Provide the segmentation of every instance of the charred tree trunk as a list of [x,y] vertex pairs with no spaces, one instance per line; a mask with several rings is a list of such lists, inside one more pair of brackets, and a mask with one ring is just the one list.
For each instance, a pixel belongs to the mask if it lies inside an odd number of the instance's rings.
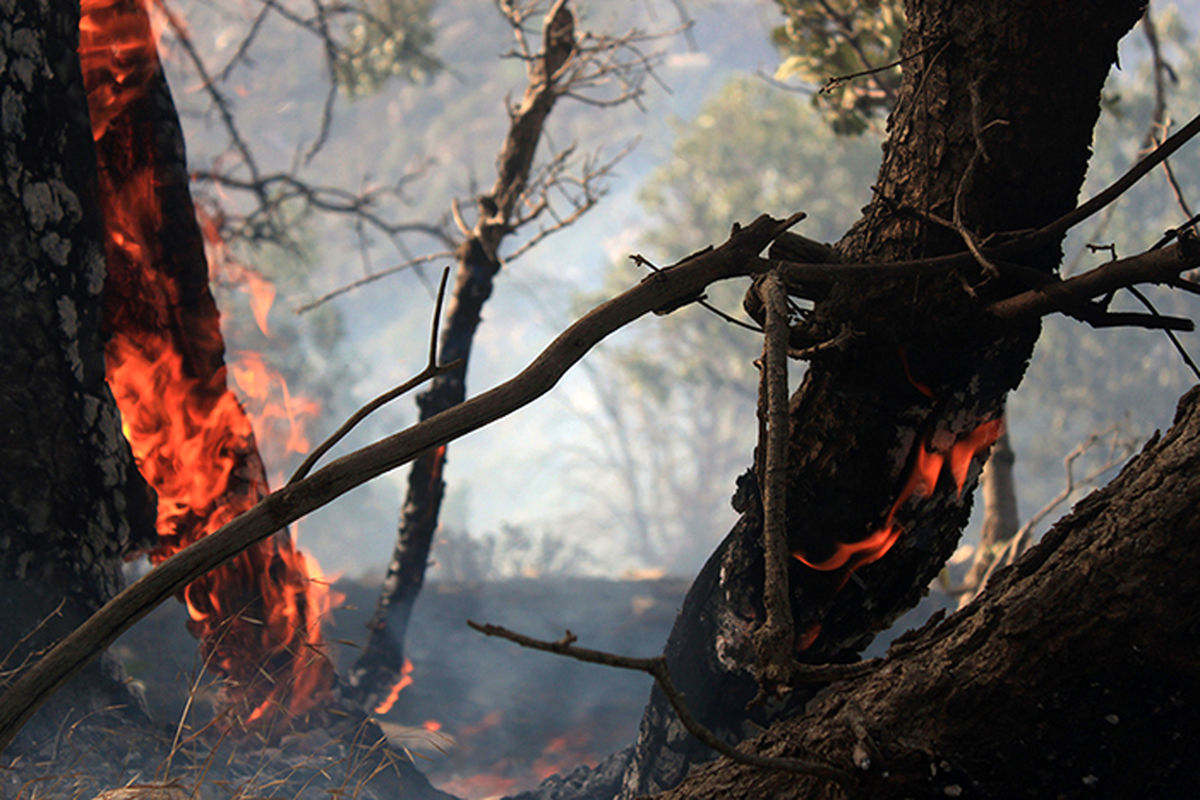
[[[268,492],[266,474],[248,418],[227,384],[220,316],[210,289],[207,258],[189,189],[183,133],[161,65],[146,8],[123,0],[94,0],[88,4],[79,48],[95,146],[100,205],[106,218],[104,299],[109,375],[134,445],[164,446],[139,454],[161,495],[157,540],[145,551],[156,564],[252,506]],[[193,582],[179,596],[189,604],[189,629],[200,638],[213,669],[231,679],[230,698],[246,716],[266,718],[262,706],[306,710],[327,697],[333,669],[323,655],[311,656],[304,649],[320,650],[319,624],[310,617],[318,611],[305,600],[308,577],[301,569],[289,533],[282,531]],[[295,621],[276,623],[270,605],[287,602],[283,586],[299,589]],[[126,381],[117,377],[127,370],[139,379]]]
[[[1200,781],[1193,745],[1200,734],[1200,640],[1195,636],[1200,595],[1200,551],[1193,545],[1200,528],[1200,392],[1198,387],[1181,399],[1174,426],[1160,440],[1157,435],[1111,484],[1087,497],[1016,564],[994,575],[980,599],[945,621],[931,623],[893,645],[887,665],[866,679],[833,685],[801,716],[779,723],[745,749],[778,755],[807,746],[860,775],[862,796],[883,800],[916,797],[1001,798],[1191,796]],[[735,797],[842,798],[841,792],[794,775],[758,770],[722,762],[703,769],[665,797],[692,800]],[[866,770],[852,754],[870,740],[877,757]]]
[[[8,62],[0,69],[0,94],[4,96],[0,150],[0,245],[2,249],[0,321],[0,417],[4,420],[0,443],[0,554],[0,679],[7,683],[32,656],[76,627],[120,589],[122,556],[153,543],[155,499],[136,470],[105,375],[102,337],[104,260],[92,141],[76,50],[79,11],[76,3],[11,4],[0,23],[1,56]],[[68,712],[76,719],[114,704],[136,713],[137,703],[115,661],[106,657],[86,668],[22,733],[26,742],[57,732]]]
[[[497,254],[504,238],[513,231],[546,119],[562,91],[562,70],[575,51],[574,18],[565,0],[558,0],[548,12],[543,25],[543,51],[529,64],[529,81],[521,103],[510,111],[511,123],[498,158],[496,180],[490,191],[477,199],[477,222],[458,248],[455,284],[440,345],[439,362],[447,364],[461,359],[461,367],[434,379],[430,387],[417,397],[421,422],[463,402],[466,396],[465,378],[474,338],[483,307],[493,291],[493,280],[503,266]],[[446,445],[420,455],[412,464],[395,547],[375,613],[370,621],[367,645],[348,677],[358,698],[371,705],[402,675],[404,641],[413,607],[421,589],[445,489]]]
[[[797,658],[809,662],[849,661],[881,630],[917,601],[954,549],[965,524],[985,447],[954,469],[934,470],[924,489],[901,502],[917,471],[978,439],[979,426],[1002,416],[1006,394],[1020,382],[1040,327],[1036,323],[996,324],[980,312],[982,304],[1025,287],[998,276],[967,289],[964,275],[835,284],[793,336],[801,345],[831,340],[846,326],[859,334],[848,346],[820,351],[792,400],[788,495],[789,545],[801,557],[789,563]],[[836,248],[843,262],[901,260],[966,250],[958,224],[977,240],[996,232],[1044,226],[1073,208],[1086,167],[1099,96],[1120,39],[1142,13],[1140,0],[1065,3],[912,1],[906,4],[909,26],[902,48],[905,74],[872,204]],[[743,480],[740,521],[703,568],[687,597],[665,650],[675,682],[697,717],[727,741],[740,741],[753,726],[801,709],[813,692],[799,688],[773,708],[745,709],[756,692],[751,634],[763,620],[761,522],[753,480]],[[618,795],[625,799],[675,786],[693,765],[711,758],[711,752],[686,732],[659,691],[653,692]],[[1021,266],[1046,275],[1057,268],[1061,255],[1058,241],[1026,256]],[[576,795],[613,796],[600,777]],[[876,537],[895,541],[884,557],[866,546]]]

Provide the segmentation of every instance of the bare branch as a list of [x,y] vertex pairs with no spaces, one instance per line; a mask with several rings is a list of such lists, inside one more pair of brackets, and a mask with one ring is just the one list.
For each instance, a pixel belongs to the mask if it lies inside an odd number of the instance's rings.
[[462,359],[457,359],[449,364],[437,365],[437,340],[446,287],[450,271],[448,266],[443,271],[436,297],[435,308],[431,324],[430,340],[427,363],[423,370],[404,383],[376,397],[354,413],[330,436],[311,451],[289,479],[288,485],[305,477],[322,456],[364,419],[379,408],[427,381],[458,368],[462,365]]
[[0,750],[8,746],[17,732],[48,697],[150,610],[202,575],[308,513],[328,503],[357,486],[408,462],[427,449],[439,446],[501,418],[548,392],[593,346],[613,332],[656,309],[696,294],[713,282],[754,273],[761,265],[752,257],[795,221],[795,217],[780,221],[764,215],[736,231],[720,247],[690,256],[677,264],[647,277],[639,284],[598,307],[564,330],[529,366],[511,380],[431,418],[342,457],[302,479],[273,492],[244,514],[169,558],[113,598],[30,667],[0,697]]
[[[1194,235],[1190,234],[1171,246],[1111,262],[1063,281],[1056,281],[989,305],[986,310],[996,318],[1007,319],[1044,315],[1054,312],[1079,313],[1089,299],[1140,283],[1169,283],[1179,278],[1181,272],[1200,266],[1200,244]],[[1137,324],[1146,324],[1144,319]]]
[[787,683],[794,666],[795,633],[791,607],[788,568],[790,553],[787,543],[787,519],[786,498],[789,424],[787,355],[789,330],[785,287],[777,272],[771,271],[758,285],[765,313],[763,353],[760,366],[762,377],[759,401],[760,414],[764,417],[765,436],[760,434],[759,448],[763,468],[759,478],[763,509],[764,604],[765,618],[752,637],[758,660],[758,692],[752,704],[763,701],[771,694],[782,694],[789,690]]
[[1055,221],[1037,231],[1036,238],[1047,240],[1056,238],[1069,229],[1096,213],[1115,200],[1155,167],[1164,161],[1186,143],[1200,132],[1200,115],[1197,115],[1186,125],[1167,139],[1150,153],[1138,162],[1116,181],[1099,193]]
[[850,794],[856,784],[850,774],[815,756],[779,758],[741,752],[719,738],[692,715],[681,692],[677,689],[670,675],[665,657],[636,658],[575,646],[576,637],[569,630],[558,642],[548,642],[529,637],[492,624],[483,624],[468,620],[467,624],[473,629],[488,636],[496,636],[528,648],[570,657],[582,661],[622,669],[644,672],[651,675],[684,726],[695,737],[714,750],[739,763],[770,769],[776,769],[821,777],[836,782]]
[[394,266],[365,276],[357,280],[333,290],[297,308],[296,313],[301,314],[309,311],[339,296],[388,276],[434,261],[453,258],[455,254],[451,251],[443,251],[410,259]]

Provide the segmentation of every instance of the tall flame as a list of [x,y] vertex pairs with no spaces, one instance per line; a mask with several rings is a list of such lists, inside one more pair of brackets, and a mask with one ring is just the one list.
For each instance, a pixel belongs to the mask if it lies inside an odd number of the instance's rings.
[[[155,564],[249,510],[268,490],[250,418],[227,385],[219,318],[206,287],[180,286],[185,279],[170,264],[161,196],[168,190],[153,128],[160,116],[146,94],[159,73],[156,42],[146,0],[82,0],[79,51],[97,154],[99,193],[105,219],[108,280],[105,291],[106,325],[111,334],[106,352],[108,380],[122,415],[123,427],[141,472],[158,494],[158,544],[148,555]],[[316,563],[297,550],[290,536],[282,531],[189,585],[182,594],[189,616],[188,628],[200,638],[210,664],[229,678],[230,698],[247,712],[245,721],[274,718],[277,710],[299,715],[316,705],[329,690],[333,671],[323,653],[320,620],[332,600]],[[252,357],[232,366],[229,371],[247,394],[271,416],[292,419],[310,409],[283,392],[283,400],[272,406],[271,381],[261,358]],[[260,300],[254,309],[265,331],[266,308]],[[307,446],[298,433],[289,443],[298,449]],[[188,238],[175,233],[172,243]]]

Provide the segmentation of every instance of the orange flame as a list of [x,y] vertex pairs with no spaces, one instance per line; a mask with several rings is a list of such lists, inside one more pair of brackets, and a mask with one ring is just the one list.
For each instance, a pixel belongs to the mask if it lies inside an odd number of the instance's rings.
[[481,720],[474,724],[461,727],[458,732],[461,737],[467,737],[476,735],[484,731],[492,728],[500,724],[503,718],[503,711],[496,709],[487,712]]
[[794,552],[793,556],[808,566],[819,571],[831,571],[845,568],[847,576],[861,567],[879,560],[889,551],[904,530],[893,521],[897,511],[912,496],[927,498],[933,494],[945,465],[949,464],[950,472],[960,496],[964,487],[970,465],[975,456],[992,445],[1004,430],[1002,417],[981,423],[966,436],[955,441],[947,453],[935,452],[930,449],[932,434],[919,444],[912,469],[901,491],[889,510],[883,525],[861,541],[849,543],[838,543],[834,553],[827,559],[816,562],[809,560],[801,551]]
[[439,788],[443,791],[466,800],[484,800],[503,796],[509,793],[518,783],[517,779],[490,774],[483,774],[474,776],[456,779],[444,782]]
[[220,224],[217,216],[201,208],[197,208],[197,217],[204,240],[206,253],[210,267],[210,280],[231,283],[250,295],[250,306],[257,325],[264,335],[269,336],[268,314],[276,295],[275,286],[257,271],[233,257],[220,234]]
[[[156,564],[249,509],[267,492],[265,472],[258,454],[251,420],[226,384],[226,369],[219,366],[223,346],[217,317],[207,294],[192,312],[182,308],[180,280],[166,268],[158,157],[145,120],[155,118],[140,104],[159,69],[153,25],[143,0],[82,0],[79,53],[97,153],[99,194],[105,218],[105,247],[109,277],[106,286],[106,323],[112,334],[106,352],[108,380],[122,414],[123,426],[140,471],[158,495],[157,527],[159,542],[148,556]],[[250,711],[247,721],[260,720],[279,707],[297,715],[313,707],[329,689],[333,671],[322,651],[320,620],[333,602],[317,564],[295,548],[292,538],[282,531],[189,585],[182,594],[189,614],[188,628],[200,638],[212,665],[229,678],[231,697]],[[240,385],[253,387],[252,398],[268,408],[270,378],[258,371],[260,360],[230,367]],[[303,411],[284,389],[281,416],[295,420]],[[255,312],[265,327],[265,309]]]
[[590,743],[590,736],[586,730],[578,729],[550,740],[540,755],[532,764],[531,771],[540,781],[567,769],[583,764],[594,767],[599,761],[586,749]]
[[404,661],[400,678],[392,688],[388,696],[374,709],[374,713],[379,714],[385,714],[389,712],[397,700],[402,690],[413,683],[412,674],[414,667],[410,660],[406,658]]

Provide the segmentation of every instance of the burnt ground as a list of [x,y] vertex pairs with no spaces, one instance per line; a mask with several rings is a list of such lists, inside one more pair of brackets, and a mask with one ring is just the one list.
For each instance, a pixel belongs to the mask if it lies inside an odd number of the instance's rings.
[[[626,581],[583,578],[542,578],[468,584],[429,584],[421,595],[410,627],[407,654],[413,663],[412,684],[403,690],[390,713],[378,716],[395,744],[409,749],[434,785],[462,798],[490,797],[529,788],[546,775],[596,761],[632,742],[652,680],[646,675],[602,668],[528,650],[475,633],[464,624],[467,619],[500,624],[536,637],[558,639],[569,628],[583,646],[646,657],[660,652],[688,585],[685,579]],[[200,661],[195,643],[185,629],[186,614],[180,603],[165,604],[121,639],[115,648],[131,675],[144,685],[154,719],[172,723],[180,718]],[[334,588],[346,596],[326,631],[341,670],[353,661],[375,601],[377,586],[343,579]],[[196,729],[211,717],[218,700],[215,684],[203,679],[189,711],[189,727]],[[437,723],[437,732],[426,731],[426,722]]]
[[[143,689],[154,721],[134,725],[81,714],[61,727],[57,736],[15,759],[7,752],[0,767],[0,797],[24,800],[92,800],[100,790],[135,782],[174,780],[200,800],[246,800],[329,797],[331,785],[358,800],[446,800],[406,763],[405,751],[433,786],[464,800],[498,797],[533,787],[548,775],[595,763],[633,742],[651,684],[649,676],[579,663],[483,636],[466,627],[465,620],[496,623],[538,638],[557,639],[569,628],[582,646],[636,656],[660,653],[690,580],[679,578],[635,581],[586,578],[525,578],[489,583],[430,583],[420,597],[409,632],[408,654],[413,664],[413,683],[402,691],[390,713],[376,716],[392,744],[392,754],[378,749],[379,730],[341,716],[328,716],[309,731],[269,742],[222,736],[218,726],[206,726],[221,707],[219,681],[201,672],[197,644],[185,628],[186,613],[181,603],[165,603],[118,641],[113,650]],[[374,583],[342,579],[334,588],[346,597],[325,629],[332,653],[343,671],[355,658],[377,595]],[[919,624],[949,599],[936,592],[898,622],[896,631]],[[183,744],[174,756],[168,755],[177,736]],[[873,644],[867,654],[882,653],[883,641]],[[86,716],[88,725],[72,724]]]

